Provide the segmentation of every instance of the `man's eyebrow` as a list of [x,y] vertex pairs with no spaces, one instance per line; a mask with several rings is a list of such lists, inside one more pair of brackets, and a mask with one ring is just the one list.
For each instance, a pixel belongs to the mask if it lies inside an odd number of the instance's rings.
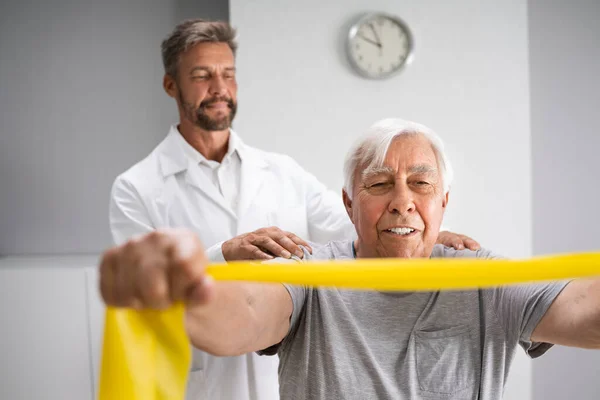
[[393,169],[389,167],[383,166],[379,167],[368,167],[367,169],[363,170],[361,174],[362,180],[364,180],[380,174],[393,174]]
[[409,172],[419,174],[419,173],[423,174],[436,173],[438,172],[437,168],[427,164],[420,164],[418,165],[412,166],[409,168]]

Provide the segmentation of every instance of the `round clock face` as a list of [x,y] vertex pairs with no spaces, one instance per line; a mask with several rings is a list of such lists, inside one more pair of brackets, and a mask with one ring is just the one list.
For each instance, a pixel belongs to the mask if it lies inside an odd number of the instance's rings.
[[350,28],[347,45],[347,51],[351,64],[358,73],[363,76],[376,79],[388,77],[399,71],[411,61],[413,43],[412,36],[407,26],[398,18],[384,14],[369,14],[361,19]]

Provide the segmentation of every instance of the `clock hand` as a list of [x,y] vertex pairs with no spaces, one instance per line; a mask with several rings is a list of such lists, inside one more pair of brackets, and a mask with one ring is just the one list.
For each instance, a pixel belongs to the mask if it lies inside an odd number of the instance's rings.
[[382,44],[378,34],[377,33],[372,23],[369,23],[369,25],[377,41],[379,48],[383,47],[382,46]]
[[377,42],[373,41],[373,40],[366,37],[359,33],[359,34],[356,35],[365,41],[374,45],[381,49],[381,44]]

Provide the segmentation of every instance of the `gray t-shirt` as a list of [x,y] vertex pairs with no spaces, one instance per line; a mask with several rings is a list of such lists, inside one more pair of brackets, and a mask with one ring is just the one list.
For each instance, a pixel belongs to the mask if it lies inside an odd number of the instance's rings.
[[[531,357],[538,357],[551,347],[547,344],[530,342],[531,334],[553,301],[567,283],[508,286],[486,290],[426,292],[390,292],[322,289],[285,285],[293,302],[290,331],[282,342],[258,353],[263,354],[278,354],[280,358],[279,375],[281,400],[308,399],[312,400],[351,399],[473,399],[488,400],[501,398],[510,366],[519,343]],[[325,246],[313,245],[313,256],[305,252],[305,259],[353,259],[352,242],[332,242]],[[431,257],[497,258],[485,249],[475,252],[468,250],[457,251],[437,244]]]

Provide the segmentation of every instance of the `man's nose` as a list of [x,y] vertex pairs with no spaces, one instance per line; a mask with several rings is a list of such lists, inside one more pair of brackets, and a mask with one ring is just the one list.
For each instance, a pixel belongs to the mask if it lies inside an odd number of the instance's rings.
[[416,209],[412,192],[409,188],[404,186],[396,185],[392,194],[388,209],[392,213],[396,213],[402,215],[414,212]]
[[212,79],[211,84],[209,90],[212,95],[225,95],[227,91],[227,89],[223,78],[219,76],[217,76]]

